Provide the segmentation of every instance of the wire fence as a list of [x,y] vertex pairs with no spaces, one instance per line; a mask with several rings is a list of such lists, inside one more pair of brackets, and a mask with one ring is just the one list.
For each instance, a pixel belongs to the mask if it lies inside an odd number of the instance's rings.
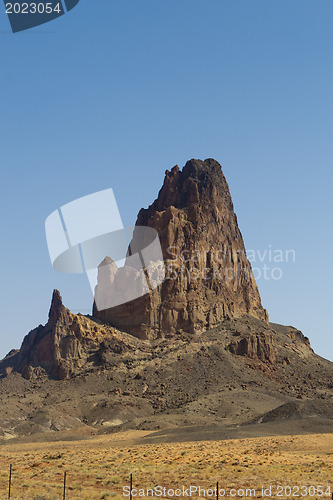
[[[328,500],[333,500],[333,494],[332,487],[328,487],[324,494],[321,487],[311,486],[307,488],[307,494],[295,494],[295,490],[288,486],[276,496],[271,488],[264,489],[246,488],[221,488],[217,480],[212,488],[209,480],[205,489],[188,493],[180,489],[164,488],[164,493],[157,492],[156,487],[146,487],[147,479],[142,481],[142,477],[135,476],[136,480],[134,485],[134,473],[122,476],[122,486],[117,486],[102,493],[100,477],[88,473],[83,476],[75,475],[75,471],[68,472],[67,470],[57,473],[57,483],[50,486],[51,477],[48,473],[44,478],[42,472],[33,475],[32,484],[29,485],[29,492],[24,493],[25,484],[20,476],[20,471],[15,469],[10,463],[8,473],[8,482],[6,496],[3,496],[4,488],[0,491],[0,498],[12,500],[87,500],[112,498],[117,499],[129,498],[129,499],[158,497],[168,500],[173,500],[178,497],[189,498],[207,498],[221,500],[225,497],[236,499],[259,498],[278,498],[284,500],[298,496],[307,499],[317,500],[322,497]],[[77,489],[78,480],[82,482],[82,488]],[[90,490],[84,491],[89,483]],[[298,493],[303,491],[298,487]],[[143,494],[138,491],[147,492]]]
[[[8,480],[8,500],[12,500],[21,498],[15,495],[13,486],[15,485],[14,477],[16,477],[11,463],[9,467]],[[67,488],[67,483],[68,475],[67,471],[64,471],[63,476],[63,480],[62,484],[61,493],[58,498],[64,500],[70,500],[71,496]],[[133,500],[133,473],[131,473],[128,478],[128,495],[126,495],[129,500]],[[219,484],[217,481],[214,490],[215,494],[213,498],[219,500]],[[37,500],[43,500],[47,498],[46,496],[40,495],[37,492],[33,498]],[[163,498],[170,498],[167,496],[163,496]],[[332,495],[332,500],[333,500],[333,493]],[[137,485],[137,490],[139,487]],[[104,498],[103,496],[100,498]]]

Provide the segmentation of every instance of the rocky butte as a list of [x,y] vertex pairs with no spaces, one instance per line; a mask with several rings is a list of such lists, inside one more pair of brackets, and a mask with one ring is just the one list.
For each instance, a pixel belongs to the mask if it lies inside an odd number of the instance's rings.
[[[228,318],[236,318],[246,314],[258,319],[268,322],[268,314],[262,306],[260,296],[246,252],[242,236],[238,226],[228,185],[219,163],[213,159],[203,160],[189,160],[181,171],[178,166],[166,171],[164,182],[156,200],[146,209],[140,210],[135,226],[146,226],[156,229],[160,239],[166,271],[166,278],[161,285],[138,299],[109,309],[99,310],[94,306],[93,315],[101,320],[142,338],[151,339],[179,331],[192,333],[201,332],[213,327]],[[117,273],[116,264],[111,260],[103,262],[99,269],[97,293],[108,293],[106,283],[112,283]],[[135,232],[130,246],[133,252],[139,249],[141,243]]]
[[[81,436],[129,429],[162,430],[162,434],[173,440],[232,437],[312,432],[331,432],[333,415],[333,364],[314,353],[307,338],[297,328],[269,323],[246,253],[227,183],[217,161],[189,160],[182,170],[176,167],[166,173],[162,188],[151,206],[139,212],[124,266],[118,269],[110,254],[99,265],[95,302],[111,289],[121,294],[138,285],[148,276],[150,291],[136,299],[115,307],[98,310],[94,304],[93,316],[72,313],[64,306],[59,292],[54,290],[47,324],[39,326],[25,336],[20,349],[11,351],[0,363],[0,440],[47,432],[62,431]],[[147,247],[146,232],[159,234],[162,252],[160,260],[149,262],[145,269],[133,267],[131,257]],[[165,275],[163,282],[156,279],[162,268]]]

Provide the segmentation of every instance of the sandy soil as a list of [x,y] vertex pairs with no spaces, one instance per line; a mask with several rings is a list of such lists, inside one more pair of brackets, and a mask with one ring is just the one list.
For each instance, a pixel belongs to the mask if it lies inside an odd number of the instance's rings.
[[[171,489],[194,486],[206,489],[213,488],[218,480],[220,489],[232,498],[262,497],[262,487],[266,488],[267,498],[331,498],[333,490],[333,434],[321,434],[226,440],[136,444],[152,437],[154,433],[135,430],[118,434],[97,436],[81,441],[71,441],[7,444],[0,447],[0,497],[7,498],[9,465],[12,464],[12,499],[52,500],[62,498],[64,471],[67,473],[66,499],[94,499],[123,498],[123,487],[129,485],[129,476],[133,473],[133,487],[137,489],[159,486]],[[177,498],[166,490],[164,498]],[[206,498],[196,492],[191,498]],[[149,498],[144,495],[139,498]]]

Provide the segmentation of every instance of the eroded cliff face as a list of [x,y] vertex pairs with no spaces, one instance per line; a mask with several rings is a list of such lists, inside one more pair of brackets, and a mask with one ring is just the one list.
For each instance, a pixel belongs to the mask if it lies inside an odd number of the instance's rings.
[[[236,318],[246,314],[266,322],[268,318],[267,312],[262,306],[259,293],[246,252],[242,236],[239,229],[228,185],[219,163],[213,159],[188,161],[182,171],[177,165],[170,171],[166,171],[164,182],[157,199],[146,209],[142,209],[138,215],[136,226],[147,226],[153,228],[158,232],[163,254],[166,276],[162,284],[148,294],[130,302],[108,309],[98,311],[95,305],[92,313],[101,320],[142,338],[154,338],[182,331],[192,333],[201,332],[216,325],[227,318]],[[134,231],[133,239],[130,246],[132,254],[141,249],[142,243]],[[99,268],[99,279],[106,283],[112,281],[113,277],[102,277],[103,269]],[[102,290],[100,280],[95,293]],[[108,274],[110,266],[104,266],[104,272]]]
[[91,355],[95,353],[102,341],[112,335],[114,329],[100,325],[79,314],[73,314],[63,305],[61,296],[58,290],[54,290],[51,303],[48,322],[44,325],[39,326],[27,334],[22,343],[20,350],[11,352],[0,364],[0,375],[7,375],[13,371],[20,372],[26,380],[45,376],[57,379],[65,379],[79,371],[84,365],[88,366]]

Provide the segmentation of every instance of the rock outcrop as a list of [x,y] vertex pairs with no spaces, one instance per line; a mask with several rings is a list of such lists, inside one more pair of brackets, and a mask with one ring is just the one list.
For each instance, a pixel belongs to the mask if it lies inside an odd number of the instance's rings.
[[[147,341],[97,322],[93,318],[71,313],[63,306],[59,293],[54,291],[48,324],[36,328],[25,337],[20,351],[12,350],[0,364],[0,440],[35,434],[72,430],[63,437],[108,432],[108,427],[113,430],[144,429],[149,430],[170,427],[201,428],[202,432],[219,424],[224,433],[229,427],[244,426],[248,423],[268,421],[295,415],[298,421],[304,412],[310,431],[316,432],[323,417],[326,431],[332,431],[333,389],[333,365],[313,353],[306,338],[295,328],[269,324],[249,316],[224,321],[215,328],[197,335],[183,332],[166,338]],[[308,405],[304,410],[298,404],[301,399]]]
[[[156,338],[181,331],[192,333],[201,332],[216,325],[227,318],[236,318],[246,314],[266,322],[268,318],[267,312],[262,306],[259,293],[246,252],[242,236],[239,229],[228,185],[218,161],[208,159],[204,161],[192,160],[188,161],[182,171],[176,166],[170,171],[166,171],[164,183],[157,198],[149,208],[140,210],[137,218],[136,227],[146,226],[155,229],[158,233],[162,248],[166,277],[161,285],[135,300],[108,309],[100,310],[94,305],[93,314],[101,320],[142,338]],[[132,254],[142,249],[142,242],[135,232],[130,246]],[[101,283],[111,282],[115,276],[104,276],[99,268],[99,283],[96,289],[96,294],[101,289]],[[104,273],[114,273],[114,267],[104,266]]]
[[48,321],[44,326],[40,325],[26,335],[19,350],[10,352],[0,364],[0,374],[7,375],[12,371],[21,373],[27,379],[36,378],[45,376],[57,379],[64,379],[76,373],[82,366],[86,365],[91,353],[98,349],[102,340],[106,339],[111,330],[95,323],[80,314],[73,314],[63,305],[61,296],[58,290],[54,290],[52,298]]
[[256,334],[251,334],[241,337],[237,340],[233,340],[228,347],[229,351],[234,354],[242,356],[246,356],[252,358],[257,358],[264,362],[274,363],[276,359],[276,355],[273,343],[272,335],[268,334],[264,332],[260,332]]
[[[220,166],[215,160],[190,160],[181,172],[178,167],[166,172],[164,184],[157,198],[149,208],[140,210],[124,268],[118,268],[111,256],[106,256],[99,268],[95,299],[100,305],[110,288],[117,306],[99,311],[94,307],[94,317],[71,313],[63,304],[59,291],[54,290],[47,324],[39,326],[26,335],[19,350],[11,350],[0,363],[0,440],[45,432],[71,431],[70,435],[104,433],[111,429],[164,429],[168,426],[200,429],[200,440],[206,427],[224,432],[240,427],[253,432],[253,424],[300,420],[298,429],[316,433],[319,427],[331,433],[333,410],[333,364],[314,354],[307,337],[294,327],[269,323],[248,261],[228,187]],[[159,236],[162,251],[157,259],[145,259],[156,242],[156,231]],[[146,283],[149,292],[134,300],[125,302],[126,297],[138,295]],[[160,281],[162,266],[165,279]]]

